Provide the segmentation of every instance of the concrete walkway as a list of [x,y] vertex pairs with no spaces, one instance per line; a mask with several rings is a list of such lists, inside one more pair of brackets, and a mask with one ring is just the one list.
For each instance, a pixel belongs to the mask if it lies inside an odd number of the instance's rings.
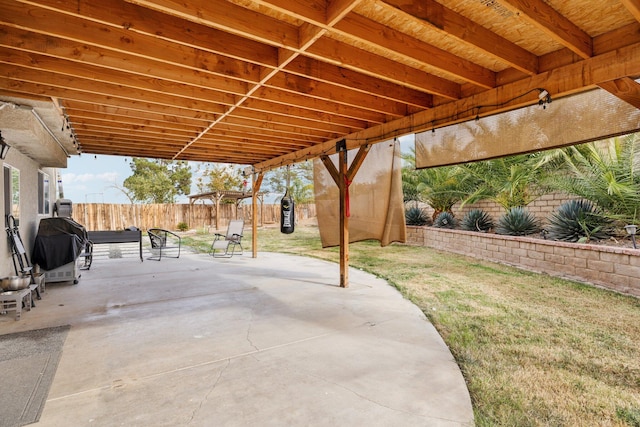
[[178,259],[164,259],[160,262],[131,258],[95,260],[90,271],[83,271],[79,284],[50,284],[39,305],[16,322],[12,316],[0,315],[0,334],[61,325],[72,325],[47,402],[37,426],[370,426],[473,426],[473,413],[465,382],[447,347],[422,313],[383,280],[351,268],[349,289],[338,288],[338,265],[314,259],[262,252],[256,260],[247,255],[215,260],[205,255],[184,254]]

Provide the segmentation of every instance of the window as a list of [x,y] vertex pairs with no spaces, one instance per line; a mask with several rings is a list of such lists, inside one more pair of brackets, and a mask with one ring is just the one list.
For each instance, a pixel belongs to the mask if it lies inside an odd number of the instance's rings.
[[13,215],[17,224],[19,223],[20,207],[20,171],[12,166],[5,165],[3,170],[4,176],[4,207],[5,215]]
[[49,175],[39,170],[38,175],[38,214],[50,214],[50,179]]

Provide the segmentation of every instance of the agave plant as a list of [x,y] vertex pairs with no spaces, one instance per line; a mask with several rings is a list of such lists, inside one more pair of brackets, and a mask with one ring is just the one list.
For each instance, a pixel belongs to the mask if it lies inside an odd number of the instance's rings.
[[462,220],[460,225],[463,230],[474,231],[487,232],[494,227],[494,223],[492,219],[489,214],[480,209],[472,209],[466,214]]
[[599,240],[608,238],[612,233],[612,220],[606,217],[590,202],[586,200],[571,200],[565,202],[559,206],[556,212],[552,213],[549,219],[549,225],[547,229],[547,238],[555,240],[574,242],[580,241]]
[[446,228],[451,229],[455,228],[457,224],[455,218],[451,212],[446,211],[440,213],[436,218],[433,225],[438,228]]
[[425,211],[425,210],[415,206],[408,208],[405,212],[405,217],[406,225],[419,226],[428,225],[431,221],[429,215]]
[[522,207],[513,207],[506,212],[499,220],[496,229],[496,234],[520,236],[533,234],[539,232],[541,229],[538,219],[529,211]]

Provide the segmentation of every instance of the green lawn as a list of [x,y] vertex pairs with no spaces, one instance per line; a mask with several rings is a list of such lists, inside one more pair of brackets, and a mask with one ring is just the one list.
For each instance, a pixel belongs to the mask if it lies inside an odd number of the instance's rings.
[[[422,310],[438,330],[454,355],[466,379],[473,403],[477,426],[640,426],[640,300],[569,281],[527,272],[501,265],[420,247],[392,245],[382,249],[376,241],[350,244],[350,265],[370,272],[387,280]],[[338,261],[338,248],[321,249],[317,227],[298,227],[292,235],[281,234],[277,228],[259,229],[259,250],[290,253]],[[213,240],[209,234],[186,237],[183,243],[204,248]],[[250,248],[251,234],[244,236],[245,251]]]

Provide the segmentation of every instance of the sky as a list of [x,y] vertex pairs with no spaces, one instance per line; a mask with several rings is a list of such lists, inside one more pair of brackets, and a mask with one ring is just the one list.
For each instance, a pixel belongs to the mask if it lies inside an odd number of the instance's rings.
[[[74,203],[94,203],[129,204],[129,200],[118,187],[122,188],[123,181],[133,173],[130,166],[131,158],[127,157],[100,155],[84,154],[80,156],[71,156],[68,160],[67,169],[60,169],[64,198],[69,199]],[[413,135],[399,138],[403,152],[413,145]],[[193,171],[192,188],[191,194],[198,194],[195,184],[197,175],[196,170],[197,162],[190,162]],[[188,203],[188,196],[178,196],[176,203]]]
[[[71,156],[68,160],[67,168],[60,170],[64,194],[64,198],[69,199],[75,203],[98,203],[127,204],[131,202],[118,187],[122,188],[124,180],[133,174],[130,166],[131,158],[118,156],[84,154],[80,156]],[[195,181],[195,162],[191,162],[194,174],[191,194],[196,194]],[[188,203],[188,198],[184,196],[178,196],[177,203]]]

